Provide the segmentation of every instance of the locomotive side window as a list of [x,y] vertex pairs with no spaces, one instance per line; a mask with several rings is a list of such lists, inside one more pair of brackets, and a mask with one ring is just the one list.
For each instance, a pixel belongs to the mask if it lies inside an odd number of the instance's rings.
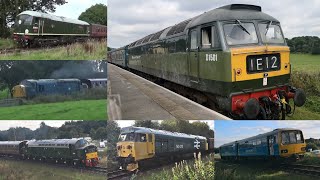
[[197,40],[198,42],[197,37],[197,31],[195,30],[191,32],[191,45],[190,49],[194,49],[192,50],[197,49]]
[[202,42],[201,40],[202,44],[202,48],[206,49],[211,48],[212,44],[212,31],[211,27],[206,27],[201,29],[201,33],[202,39],[201,37]]
[[146,134],[137,134],[136,139],[137,142],[147,142],[146,138]]

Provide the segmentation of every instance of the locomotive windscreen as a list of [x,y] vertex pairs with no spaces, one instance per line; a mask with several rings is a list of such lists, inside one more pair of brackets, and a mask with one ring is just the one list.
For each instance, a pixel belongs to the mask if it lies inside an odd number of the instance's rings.
[[33,17],[29,15],[21,14],[23,15],[19,15],[17,18],[16,23],[15,21],[15,26],[18,26],[22,24],[25,25],[32,25]]
[[286,145],[287,144],[293,144],[304,143],[304,139],[301,131],[283,131],[281,134],[282,140],[282,144]]

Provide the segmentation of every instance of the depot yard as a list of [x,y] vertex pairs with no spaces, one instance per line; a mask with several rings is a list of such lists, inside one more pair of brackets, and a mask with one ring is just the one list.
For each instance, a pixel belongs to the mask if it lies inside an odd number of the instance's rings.
[[63,167],[59,168],[49,165],[47,166],[42,163],[26,162],[18,161],[4,160],[0,159],[0,179],[14,180],[19,179],[27,179],[31,180],[42,179],[50,180],[63,179],[71,179],[84,180],[88,179],[93,180],[105,180],[105,175],[89,173],[74,169],[64,168]]
[[101,100],[88,100],[72,101],[53,103],[47,103],[31,105],[27,105],[8,107],[4,107],[0,108],[0,119],[5,120],[17,120],[15,119],[24,120],[44,120],[42,119],[51,120],[64,120],[68,119],[89,120],[103,120],[107,119],[107,112],[106,107],[107,99]]
[[[90,40],[82,43],[75,43],[70,45],[66,45],[57,47],[45,48],[38,50],[23,51],[19,51],[12,53],[4,54],[0,54],[0,60],[76,60],[100,60],[106,58],[106,41],[94,41]],[[0,40],[0,50],[8,48],[7,44],[13,43],[9,40]],[[12,48],[16,46],[10,47]]]

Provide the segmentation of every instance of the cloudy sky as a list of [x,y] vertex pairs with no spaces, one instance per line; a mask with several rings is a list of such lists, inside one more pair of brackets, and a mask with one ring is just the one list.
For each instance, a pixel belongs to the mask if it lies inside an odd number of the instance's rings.
[[284,33],[287,38],[291,38],[297,36],[313,35],[320,36],[320,0],[314,0],[303,1],[293,0],[268,0],[270,1],[257,0],[186,0],[108,0],[108,40],[109,46],[115,48],[123,46],[147,35],[158,31],[187,19],[198,15],[210,10],[224,5],[236,3],[248,4],[252,4],[261,6],[263,11],[279,20],[281,22]]
[[46,125],[53,127],[60,127],[67,121],[25,121],[27,120],[21,121],[15,121],[9,120],[7,121],[0,121],[0,131],[5,130],[7,130],[11,128],[22,127],[28,128],[32,130],[34,130],[40,127],[41,122],[45,122]]
[[59,16],[62,16],[74,19],[78,19],[78,18],[82,12],[91,7],[92,5],[99,4],[99,3],[107,5],[107,0],[67,0],[65,1],[69,2],[61,6],[56,6],[56,12],[52,14]]
[[215,121],[215,148],[227,143],[234,141],[239,140],[253,136],[263,133],[269,132],[277,128],[296,128],[302,130],[305,138],[313,138],[320,139],[320,121],[294,121],[289,121]]
[[[132,126],[133,125],[135,121],[133,120],[119,120],[121,121],[116,121],[119,127],[123,128],[124,127]],[[214,127],[214,121],[212,120],[207,120],[209,121],[203,120],[201,120],[201,122],[205,122],[209,125],[210,129],[212,129],[213,131]],[[189,121],[191,123],[195,121]],[[157,121],[160,122],[161,124],[161,121]]]

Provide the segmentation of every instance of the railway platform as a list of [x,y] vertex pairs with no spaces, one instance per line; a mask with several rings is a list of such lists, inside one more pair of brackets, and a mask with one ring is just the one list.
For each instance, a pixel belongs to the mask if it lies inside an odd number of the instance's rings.
[[108,64],[108,110],[109,120],[228,120],[229,118],[223,115],[205,107],[167,89],[147,80],[128,71],[109,63]]

